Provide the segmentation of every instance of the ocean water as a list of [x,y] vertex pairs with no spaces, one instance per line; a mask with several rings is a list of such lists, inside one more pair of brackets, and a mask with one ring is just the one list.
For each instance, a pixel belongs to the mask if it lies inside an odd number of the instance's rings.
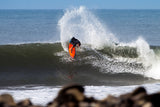
[[[82,6],[81,7],[62,10],[0,10],[0,94],[5,93],[9,93],[14,96],[15,100],[18,101],[29,97],[33,103],[45,105],[48,102],[53,100],[62,86],[75,83],[84,85],[86,90],[85,94],[88,96],[93,96],[96,98],[101,99],[105,98],[108,94],[112,94],[116,96],[131,91],[140,86],[145,87],[149,93],[154,93],[160,91],[160,75],[159,71],[160,67],[160,10],[116,10],[94,9],[88,9]],[[68,42],[73,36],[79,39],[82,44],[80,48],[77,48],[76,58],[74,60],[69,57],[68,50]]]

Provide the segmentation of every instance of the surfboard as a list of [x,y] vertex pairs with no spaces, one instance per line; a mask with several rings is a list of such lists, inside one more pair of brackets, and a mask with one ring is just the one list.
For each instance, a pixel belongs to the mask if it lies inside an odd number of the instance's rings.
[[[71,58],[74,58],[76,53],[76,50],[75,47],[73,47],[73,45],[71,43],[69,43],[69,50],[68,51],[69,51],[69,54],[71,56]],[[73,47],[73,48],[72,47]],[[71,49],[72,49],[72,50]]]

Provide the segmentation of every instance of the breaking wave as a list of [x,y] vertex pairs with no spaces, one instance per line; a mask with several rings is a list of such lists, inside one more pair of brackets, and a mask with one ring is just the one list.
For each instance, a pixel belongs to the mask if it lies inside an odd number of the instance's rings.
[[[159,67],[160,63],[160,46],[151,46],[146,42],[144,38],[140,37],[136,40],[131,42],[125,43],[117,40],[117,39],[108,28],[108,27],[103,25],[100,20],[84,7],[77,8],[66,10],[64,14],[58,23],[60,30],[60,42],[54,43],[36,43],[20,44],[0,45],[0,75],[0,79],[1,77],[0,83],[7,84],[13,84],[14,82],[18,84],[26,84],[30,83],[34,84],[42,83],[47,84],[62,85],[67,83],[65,82],[74,82],[86,85],[100,85],[104,84],[113,85],[123,85],[138,84],[150,81],[154,79],[160,79]],[[68,51],[68,42],[72,36],[77,38],[82,42],[82,46],[76,50],[76,57],[73,61],[70,57],[67,51]],[[5,74],[10,77],[5,78]],[[12,75],[8,75],[8,74],[12,73]],[[37,81],[34,81],[36,77]]]

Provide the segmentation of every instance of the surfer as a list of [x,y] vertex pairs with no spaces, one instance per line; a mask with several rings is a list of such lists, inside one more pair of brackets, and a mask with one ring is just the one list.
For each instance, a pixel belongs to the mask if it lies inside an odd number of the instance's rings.
[[79,40],[74,37],[72,37],[72,40],[71,38],[70,42],[73,46],[71,47],[71,51],[72,53],[72,49],[77,46],[78,47],[80,47],[81,44]]

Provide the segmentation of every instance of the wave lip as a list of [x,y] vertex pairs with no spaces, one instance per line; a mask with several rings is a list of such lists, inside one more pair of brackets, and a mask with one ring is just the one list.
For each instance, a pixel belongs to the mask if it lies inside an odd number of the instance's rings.
[[6,66],[18,66],[16,67],[25,66],[33,66],[37,65],[37,66],[50,64],[54,58],[56,59],[53,54],[58,51],[61,51],[62,49],[59,43],[31,43],[29,44],[24,44],[6,45],[0,45],[0,59],[1,59],[0,63],[1,67]]

